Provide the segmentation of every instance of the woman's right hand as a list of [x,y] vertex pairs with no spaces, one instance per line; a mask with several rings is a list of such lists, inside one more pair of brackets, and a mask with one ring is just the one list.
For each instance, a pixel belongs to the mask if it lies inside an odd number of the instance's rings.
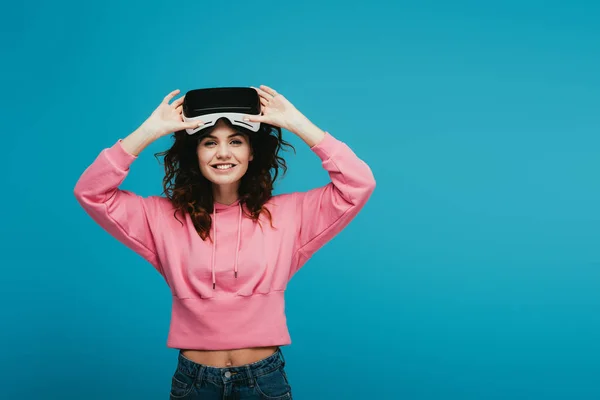
[[165,96],[163,100],[142,125],[140,128],[155,139],[165,136],[171,133],[185,129],[192,129],[202,125],[203,123],[197,120],[188,122],[184,122],[182,114],[182,106],[185,96],[181,97],[169,104],[169,102],[181,91],[177,89]]

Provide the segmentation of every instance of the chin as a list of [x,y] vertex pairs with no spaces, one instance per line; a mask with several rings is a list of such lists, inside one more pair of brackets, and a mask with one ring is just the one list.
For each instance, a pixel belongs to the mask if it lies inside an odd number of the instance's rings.
[[237,178],[238,177],[230,179],[220,178],[213,178],[209,179],[213,185],[229,185],[234,184],[240,181],[241,177]]
[[237,183],[241,180],[244,175],[239,173],[238,174],[225,176],[216,176],[213,174],[208,174],[208,176],[205,175],[210,182],[215,185],[229,185]]

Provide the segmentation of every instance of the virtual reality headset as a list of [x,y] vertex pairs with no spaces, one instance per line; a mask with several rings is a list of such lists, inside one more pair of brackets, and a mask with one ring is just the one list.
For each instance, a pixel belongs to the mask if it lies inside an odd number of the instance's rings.
[[256,90],[252,88],[238,87],[230,87],[226,88],[211,88],[190,90],[185,95],[182,110],[183,121],[187,121],[201,120],[204,124],[196,128],[190,129],[186,129],[186,132],[191,135],[211,126],[215,125],[220,118],[227,118],[233,125],[238,126],[257,132],[260,127],[260,122],[244,121],[246,117],[260,115],[261,111],[260,99]]

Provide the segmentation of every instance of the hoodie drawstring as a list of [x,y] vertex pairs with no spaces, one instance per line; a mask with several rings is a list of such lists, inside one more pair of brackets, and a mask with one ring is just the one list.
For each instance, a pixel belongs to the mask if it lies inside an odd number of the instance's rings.
[[211,261],[212,277],[213,289],[215,289],[216,285],[215,267],[216,243],[217,238],[216,223],[216,209],[213,205],[213,217],[212,221],[213,229],[213,242],[212,257]]
[[[216,287],[216,278],[215,267],[217,232],[217,226],[216,209],[213,205],[213,216],[212,220],[213,230],[213,245],[211,263],[212,277],[213,289],[217,288]],[[242,206],[240,202],[238,224],[236,252],[235,256],[234,271],[234,277],[237,278],[238,268],[239,253],[241,240],[241,234],[242,212]]]
[[237,242],[235,259],[234,270],[234,275],[236,279],[237,277],[238,265],[238,259],[240,247],[241,232],[242,212],[242,207],[240,203],[239,213],[238,224],[238,235]]

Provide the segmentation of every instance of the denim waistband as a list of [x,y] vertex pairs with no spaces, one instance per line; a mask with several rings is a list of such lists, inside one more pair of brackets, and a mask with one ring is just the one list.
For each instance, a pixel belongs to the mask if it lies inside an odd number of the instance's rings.
[[231,382],[245,380],[249,380],[255,377],[267,374],[285,365],[285,360],[282,352],[279,347],[274,354],[264,359],[245,365],[234,367],[213,367],[197,363],[184,357],[181,350],[179,353],[177,369],[181,372],[193,378],[199,378],[203,380],[210,380],[216,382]]

